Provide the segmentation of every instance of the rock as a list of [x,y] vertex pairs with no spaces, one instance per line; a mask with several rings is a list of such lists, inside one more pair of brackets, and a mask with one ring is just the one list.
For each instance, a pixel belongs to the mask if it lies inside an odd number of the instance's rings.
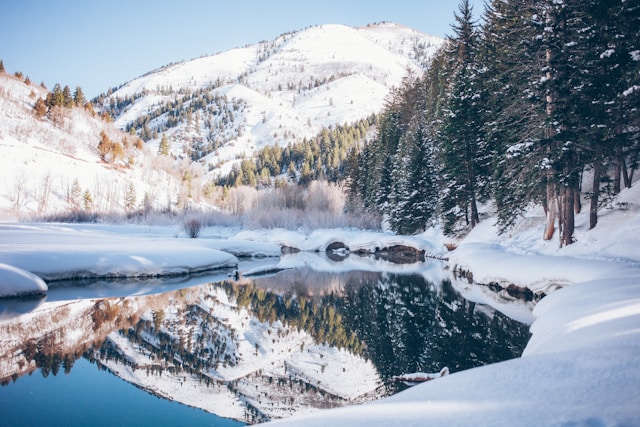
[[290,254],[299,253],[300,251],[300,249],[294,247],[286,246],[282,246],[281,251],[282,254]]
[[400,264],[412,263],[425,261],[425,251],[405,245],[397,245],[388,247],[376,252],[376,256],[387,261]]
[[534,295],[532,291],[528,288],[519,287],[513,284],[507,286],[506,290],[509,295],[515,298],[521,299],[527,301],[531,301],[534,299]]

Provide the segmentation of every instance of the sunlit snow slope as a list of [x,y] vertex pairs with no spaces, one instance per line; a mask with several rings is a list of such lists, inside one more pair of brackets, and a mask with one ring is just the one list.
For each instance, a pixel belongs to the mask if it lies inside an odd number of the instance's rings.
[[282,35],[277,39],[163,67],[134,80],[101,98],[103,106],[116,116],[116,125],[122,128],[134,127],[153,147],[157,147],[163,134],[170,140],[173,154],[180,155],[195,148],[200,153],[194,157],[206,164],[224,170],[235,160],[267,145],[286,145],[318,134],[322,128],[353,122],[380,111],[391,88],[399,86],[408,74],[420,75],[430,57],[442,43],[441,39],[393,23],[382,23],[359,28],[337,25],[322,25]]

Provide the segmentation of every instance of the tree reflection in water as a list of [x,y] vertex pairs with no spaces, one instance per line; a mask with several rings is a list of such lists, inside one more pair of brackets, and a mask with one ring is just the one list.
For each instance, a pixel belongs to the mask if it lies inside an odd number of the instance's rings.
[[[401,386],[392,381],[393,376],[411,372],[436,372],[446,365],[453,372],[519,356],[529,337],[528,328],[489,307],[467,301],[456,292],[448,280],[432,284],[423,276],[365,272],[321,273],[306,269],[297,269],[266,278],[203,285],[162,294],[42,304],[31,313],[0,322],[0,379],[4,386],[39,367],[43,376],[71,371],[75,360],[81,356],[117,372],[120,366],[183,384],[188,381],[201,392],[223,394],[244,406],[242,416],[226,415],[252,422],[292,415],[296,411],[364,402],[397,391]],[[370,385],[353,395],[330,382],[331,369],[338,371],[340,381],[348,381],[349,364],[364,364],[362,357],[373,362]],[[330,366],[324,357],[337,347],[352,355],[339,366]],[[244,329],[229,320],[230,314],[244,309],[246,314],[238,315]],[[159,385],[150,388],[149,383],[137,385],[162,395],[170,395]],[[244,369],[248,359],[254,367],[262,363],[270,368]],[[244,346],[251,334],[255,334],[249,353]],[[294,352],[304,353],[305,363],[295,358]],[[230,311],[221,316],[218,308],[223,306]],[[313,363],[318,372],[306,372]],[[280,359],[274,359],[277,350],[283,353]],[[378,375],[385,385],[379,388]]]
[[[259,295],[246,304],[262,316],[268,316],[291,321],[293,325],[304,328],[318,340],[349,349],[372,360],[391,392],[398,390],[391,377],[412,372],[437,372],[446,365],[453,372],[519,357],[530,336],[528,326],[510,318],[490,307],[472,302],[463,298],[446,279],[439,283],[432,283],[420,275],[351,272],[342,274],[314,273],[308,271],[301,282],[299,272],[277,283],[273,278],[257,280],[252,284],[262,290],[252,291]],[[266,288],[279,289],[264,305]],[[252,288],[247,286],[241,293],[250,293]],[[304,283],[316,283],[312,290]],[[247,301],[245,295],[238,301]],[[302,304],[304,312],[298,309]]]

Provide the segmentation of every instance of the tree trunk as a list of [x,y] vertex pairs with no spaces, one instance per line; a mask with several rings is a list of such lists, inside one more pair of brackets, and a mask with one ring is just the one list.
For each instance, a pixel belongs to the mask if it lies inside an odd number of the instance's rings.
[[597,218],[599,198],[600,186],[600,179],[602,167],[600,160],[596,159],[593,165],[593,182],[591,198],[590,203],[590,220],[589,229],[593,229],[597,224]]
[[631,186],[630,178],[627,169],[626,163],[624,158],[622,158],[621,161],[621,168],[622,172],[623,182],[625,188],[630,188]]
[[621,161],[621,157],[618,155],[615,160],[614,164],[613,179],[612,178],[613,184],[613,192],[614,194],[618,194],[620,192],[621,188],[621,168],[622,166]]
[[472,228],[479,223],[479,215],[476,202],[475,197],[472,197],[471,204],[471,226]]
[[638,165],[638,153],[636,152],[630,159],[629,166],[628,181],[629,179],[627,188],[630,188],[632,183],[633,183],[633,178],[634,172]]
[[580,213],[582,208],[581,199],[581,194],[580,189],[575,189],[574,192],[574,211],[575,215]]
[[573,235],[575,227],[574,224],[575,217],[574,216],[574,199],[575,189],[568,186],[562,188],[561,203],[560,209],[561,211],[561,230],[560,241],[562,247],[573,243]]
[[[546,203],[547,207],[546,214],[546,224],[543,236],[543,240],[550,240],[553,238],[555,230],[555,223],[558,210],[558,203],[556,185],[553,179],[553,172],[548,170],[546,174]],[[551,117],[553,113],[553,98],[550,93],[547,93],[546,98],[546,114],[547,118]],[[551,51],[548,47],[546,50],[546,64],[550,66],[551,60]],[[553,129],[549,126],[546,130],[546,137],[551,138],[553,134]],[[552,80],[551,67],[549,66],[546,72],[546,77],[548,80]],[[546,20],[549,22],[550,18],[547,10]],[[548,155],[550,152],[550,147],[547,147]]]
[[543,236],[543,240],[551,240],[553,237],[555,229],[555,223],[558,210],[558,202],[556,192],[556,185],[548,178],[546,189],[546,202],[547,206],[546,219],[546,224]]

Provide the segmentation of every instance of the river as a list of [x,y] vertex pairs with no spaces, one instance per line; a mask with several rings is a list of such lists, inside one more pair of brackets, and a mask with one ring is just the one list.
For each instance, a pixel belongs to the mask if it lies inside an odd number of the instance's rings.
[[55,284],[43,300],[0,300],[0,425],[239,425],[311,412],[315,410],[371,401],[400,391],[408,386],[393,377],[414,372],[438,372],[446,366],[451,373],[520,356],[529,338],[528,326],[494,308],[465,298],[454,280],[438,261],[429,261],[406,269],[342,270],[338,261],[331,272],[302,266],[263,277],[234,279],[224,274],[173,280],[72,282]]

